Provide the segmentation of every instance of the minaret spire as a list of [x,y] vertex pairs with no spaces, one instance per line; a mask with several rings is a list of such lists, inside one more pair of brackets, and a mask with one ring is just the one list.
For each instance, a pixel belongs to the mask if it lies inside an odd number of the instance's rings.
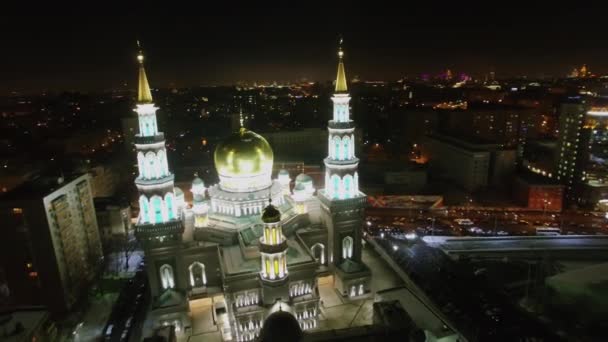
[[139,51],[137,58],[139,65],[138,90],[137,102],[140,104],[152,103],[153,99],[152,98],[150,87],[148,82],[144,66],[144,57],[139,40],[138,39],[137,43]]
[[339,60],[335,88],[336,93],[345,93],[348,91],[347,87],[345,71],[343,60],[344,53],[342,48],[343,40],[342,36],[339,41],[339,45],[338,54]]

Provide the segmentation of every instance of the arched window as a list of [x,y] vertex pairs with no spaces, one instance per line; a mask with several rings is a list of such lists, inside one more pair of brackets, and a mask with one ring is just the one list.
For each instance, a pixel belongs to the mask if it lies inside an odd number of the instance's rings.
[[279,263],[278,258],[274,258],[274,273],[275,277],[278,276],[279,276]]
[[143,175],[144,170],[145,166],[145,158],[143,153],[141,152],[139,152],[137,156],[138,164],[139,177],[142,177]]
[[152,223],[159,223],[163,222],[163,218],[162,201],[160,197],[155,195],[156,196],[153,196],[151,200],[151,204],[153,212],[153,215],[154,219]]
[[351,158],[350,153],[351,149],[350,145],[350,139],[348,136],[344,136],[343,138],[343,142],[342,159],[344,160],[348,160]]
[[150,221],[150,216],[149,203],[147,198],[143,195],[141,195],[139,199],[140,211],[140,221],[141,223],[145,223]]
[[344,198],[349,198],[353,197],[353,178],[351,175],[347,175],[343,177],[344,193]]
[[190,282],[191,286],[194,287],[199,287],[207,285],[207,281],[205,269],[205,265],[199,262],[194,262],[189,266]]
[[169,220],[171,220],[175,218],[175,214],[174,201],[173,202],[174,195],[171,193],[169,193],[165,195],[165,202],[167,210],[167,216]]
[[161,284],[163,289],[167,289],[174,288],[174,275],[172,266],[168,265],[169,264],[165,264],[160,267],[160,272]]
[[352,237],[348,236],[342,240],[342,256],[344,259],[348,259],[352,257],[353,251],[353,241]]
[[333,150],[332,159],[339,159],[339,155],[341,147],[340,138],[336,136],[333,138],[334,142],[334,146]]
[[339,176],[337,175],[332,175],[331,178],[332,196],[333,198],[337,198],[339,196],[340,190],[340,183],[341,181]]
[[149,179],[151,179],[155,177],[155,165],[156,161],[155,154],[151,151],[146,153],[145,158],[144,174],[144,178]]
[[324,245],[320,243],[315,243],[311,248],[311,252],[316,261],[323,265],[325,264],[325,247]]
[[167,167],[166,156],[164,151],[160,150],[157,154],[159,177],[166,176],[168,173],[166,169]]

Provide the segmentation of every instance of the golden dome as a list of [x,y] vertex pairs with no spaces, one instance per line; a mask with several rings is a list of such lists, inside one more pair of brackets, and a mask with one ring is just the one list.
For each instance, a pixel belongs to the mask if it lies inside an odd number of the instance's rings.
[[214,154],[215,167],[220,177],[229,177],[234,178],[251,177],[271,172],[273,163],[273,152],[268,142],[261,136],[242,127],[239,131],[234,133],[216,147]]

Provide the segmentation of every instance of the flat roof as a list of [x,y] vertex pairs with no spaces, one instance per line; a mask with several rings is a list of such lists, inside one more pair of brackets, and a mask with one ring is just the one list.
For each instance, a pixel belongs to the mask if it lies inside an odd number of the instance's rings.
[[458,238],[450,237],[438,242],[440,248],[447,252],[472,252],[488,250],[526,250],[565,249],[581,249],[585,248],[602,249],[608,250],[608,236],[588,236],[531,236],[509,237],[476,237]]
[[63,181],[60,183],[59,181],[61,177],[57,176],[42,176],[31,179],[23,183],[7,193],[0,196],[0,202],[7,201],[42,198],[52,193],[85,174],[86,173],[77,173],[63,176]]

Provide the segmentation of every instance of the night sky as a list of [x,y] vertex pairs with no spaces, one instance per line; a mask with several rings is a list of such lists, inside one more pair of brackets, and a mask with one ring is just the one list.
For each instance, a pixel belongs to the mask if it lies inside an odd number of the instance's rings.
[[[6,9],[0,13],[0,94],[13,90],[25,91],[54,90],[99,90],[120,88],[126,81],[131,88],[135,79],[135,39],[140,38],[146,52],[149,78],[154,87],[208,84],[230,84],[239,80],[250,81],[297,80],[305,77],[311,80],[328,80],[334,76],[337,38],[341,33],[345,40],[347,75],[370,79],[396,80],[404,75],[435,74],[446,68],[479,76],[494,70],[498,77],[526,74],[532,76],[563,75],[576,65],[587,63],[592,72],[608,73],[608,6],[566,7],[555,1],[525,6],[520,3],[503,1],[467,2],[447,6],[436,0],[436,6],[412,6],[409,1],[402,1],[404,8],[383,6],[378,2],[369,2],[337,1],[343,8],[315,2],[305,7],[239,5],[237,1],[223,6],[202,1],[196,6],[167,1],[161,6],[138,0],[137,5],[151,8],[131,7],[104,2],[102,8],[51,7]],[[572,2],[572,6],[584,3]]]

